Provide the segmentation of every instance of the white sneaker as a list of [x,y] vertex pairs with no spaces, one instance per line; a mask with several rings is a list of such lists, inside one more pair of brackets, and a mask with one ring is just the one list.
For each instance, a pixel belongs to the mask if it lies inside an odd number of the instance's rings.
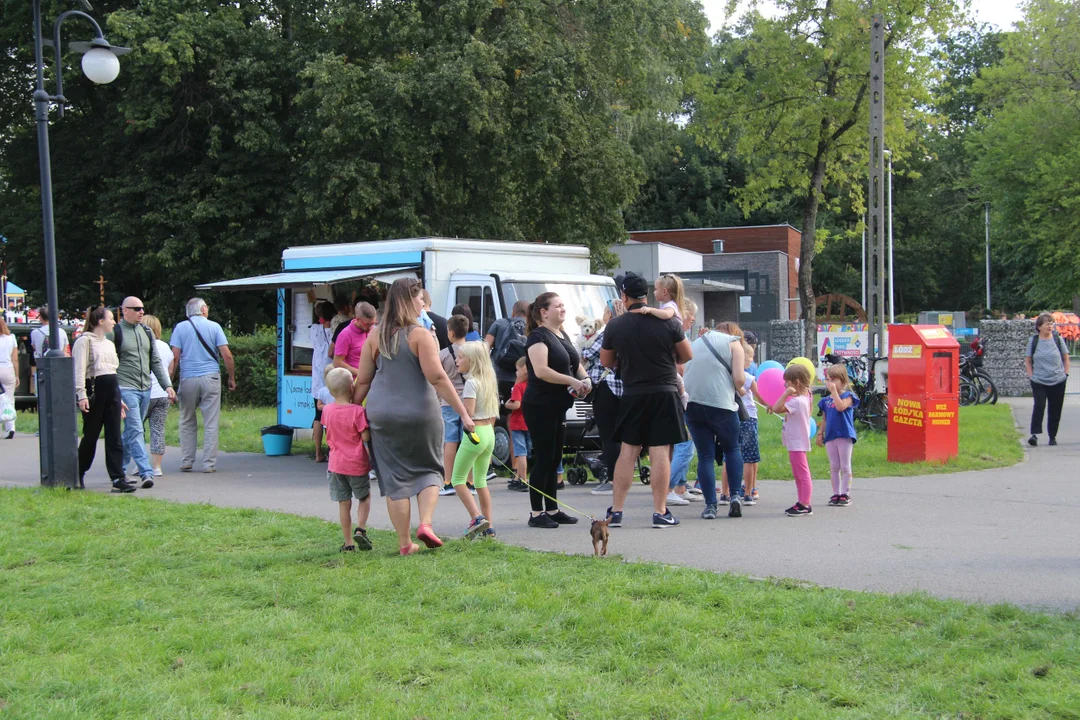
[[154,468],[153,469],[153,476],[156,477],[161,477],[163,476],[163,472],[161,468],[160,467],[156,467]]
[[668,505],[677,506],[685,506],[690,504],[690,501],[686,499],[682,496],[674,492],[670,492],[667,497],[666,501]]
[[687,494],[697,496],[702,496],[704,492],[698,488],[691,486],[687,487]]
[[682,497],[684,497],[691,502],[704,502],[703,494],[695,494],[689,491]]

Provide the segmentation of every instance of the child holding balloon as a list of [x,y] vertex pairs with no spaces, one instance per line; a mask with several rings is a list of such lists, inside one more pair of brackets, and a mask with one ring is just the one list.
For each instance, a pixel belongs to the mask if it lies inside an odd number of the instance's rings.
[[786,368],[783,375],[786,387],[772,407],[773,412],[784,416],[782,435],[783,444],[787,448],[797,490],[798,501],[784,512],[790,517],[812,516],[812,508],[811,504],[813,484],[808,462],[808,455],[811,449],[810,441],[811,427],[811,402],[810,387],[812,375],[803,365],[794,363]]
[[859,400],[849,389],[849,379],[845,365],[837,364],[827,369],[826,388],[829,395],[818,402],[818,407],[823,413],[823,426],[817,437],[817,444],[826,448],[829,459],[833,493],[828,505],[845,507],[851,504],[849,492],[852,475],[851,464],[853,445],[857,439],[853,418],[853,409],[858,406]]

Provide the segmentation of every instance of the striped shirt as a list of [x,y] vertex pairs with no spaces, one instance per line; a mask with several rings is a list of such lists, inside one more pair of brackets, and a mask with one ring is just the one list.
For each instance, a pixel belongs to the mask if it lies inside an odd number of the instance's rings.
[[588,364],[588,375],[595,389],[601,381],[606,382],[613,395],[620,398],[623,393],[623,382],[619,379],[614,370],[604,368],[600,362],[599,357],[602,345],[603,335],[603,329],[594,338],[592,345],[582,351],[582,360]]

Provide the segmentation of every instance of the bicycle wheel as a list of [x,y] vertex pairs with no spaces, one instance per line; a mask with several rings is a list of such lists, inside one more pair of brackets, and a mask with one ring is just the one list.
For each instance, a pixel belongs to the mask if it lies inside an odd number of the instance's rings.
[[977,383],[979,387],[979,398],[978,402],[981,404],[996,404],[998,397],[998,392],[993,381],[985,371],[979,370],[976,373]]
[[971,406],[977,404],[979,400],[979,389],[973,382],[965,378],[961,378],[960,382],[959,397],[959,402],[960,406]]
[[886,431],[888,426],[888,420],[889,412],[885,395],[878,393],[873,393],[867,400],[865,422],[873,428],[880,431]]

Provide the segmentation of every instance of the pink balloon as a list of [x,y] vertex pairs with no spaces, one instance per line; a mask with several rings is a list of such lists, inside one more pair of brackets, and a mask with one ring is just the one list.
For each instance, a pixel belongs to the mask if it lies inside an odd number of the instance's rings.
[[770,368],[759,375],[756,380],[759,392],[764,400],[770,405],[774,404],[783,394],[785,388],[784,371],[776,368]]

